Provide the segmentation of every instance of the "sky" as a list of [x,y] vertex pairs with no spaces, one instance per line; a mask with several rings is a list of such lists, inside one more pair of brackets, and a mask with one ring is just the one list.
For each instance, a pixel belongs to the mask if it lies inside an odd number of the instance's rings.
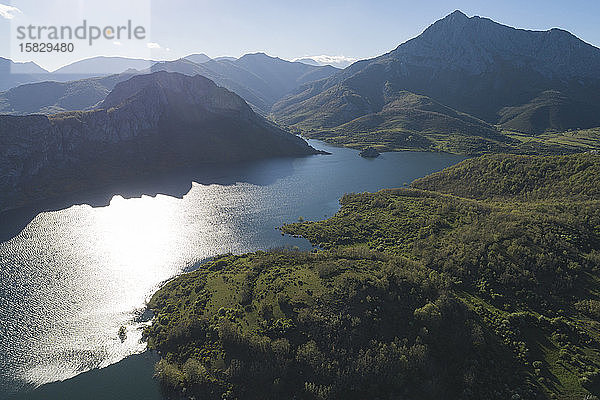
[[[545,30],[556,27],[567,30],[587,42],[600,48],[600,31],[597,20],[600,13],[600,2],[587,0],[518,0],[487,1],[471,0],[454,1],[442,0],[415,1],[393,0],[211,0],[12,0],[0,0],[0,56],[18,61],[34,61],[46,69],[52,70],[76,60],[99,55],[110,55],[150,59],[175,59],[194,53],[204,53],[211,57],[226,56],[238,57],[249,52],[262,52],[285,59],[292,60],[308,56],[328,56],[330,61],[341,60],[350,61],[372,57],[388,52],[407,40],[418,35],[429,25],[458,8],[469,16],[477,15],[490,18],[504,24],[524,29]],[[90,46],[87,40],[74,40],[74,52],[41,54],[21,51],[20,44],[34,41],[26,38],[19,40],[17,36],[19,26],[71,26],[74,30],[84,19],[91,25],[102,28],[126,25],[130,19],[133,27],[143,26],[145,34],[144,39],[97,39]],[[53,43],[70,41],[54,39]]]

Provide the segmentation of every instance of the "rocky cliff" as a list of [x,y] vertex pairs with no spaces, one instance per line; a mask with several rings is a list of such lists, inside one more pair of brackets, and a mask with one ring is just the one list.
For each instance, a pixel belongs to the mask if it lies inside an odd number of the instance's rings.
[[319,153],[302,139],[282,130],[256,114],[240,97],[201,76],[192,77],[174,73],[159,72],[136,76],[117,85],[98,108],[91,111],[62,113],[49,116],[34,115],[24,116],[0,116],[0,211],[27,205],[46,199],[59,197],[67,193],[109,185],[113,182],[147,176],[163,171],[207,163],[244,161],[268,157],[287,156],[300,156]]

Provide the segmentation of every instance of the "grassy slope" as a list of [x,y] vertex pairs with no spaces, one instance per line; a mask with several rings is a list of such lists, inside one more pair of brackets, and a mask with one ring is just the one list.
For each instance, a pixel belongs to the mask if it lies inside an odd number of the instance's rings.
[[548,132],[560,132],[577,127],[600,126],[600,107],[572,99],[557,91],[548,90],[542,93],[527,103],[517,107],[505,107],[498,112],[500,117],[498,124],[504,129],[533,134],[542,134]]
[[[307,137],[326,141],[333,144],[360,149],[371,146],[383,151],[416,150],[429,151],[443,151],[456,153],[475,154],[490,152],[508,152],[520,141],[502,134],[494,127],[467,114],[459,112],[443,105],[428,97],[396,89],[389,83],[384,86],[382,93],[377,93],[374,100],[362,97],[350,88],[332,88],[339,91],[335,96],[329,96],[327,101],[318,105],[316,115],[305,115],[306,111],[303,107],[284,117],[275,113],[277,122],[284,124]],[[320,97],[309,100],[318,103]]]
[[[569,154],[594,150],[600,150],[600,128],[531,135],[512,131],[501,131],[506,137],[500,140],[473,135],[467,135],[457,131],[449,133],[443,130],[427,132],[407,129],[401,126],[397,126],[384,129],[367,129],[347,130],[342,127],[334,129],[292,129],[308,138],[321,140],[334,145],[352,148],[361,150],[367,147],[376,147],[380,152],[389,151],[427,151],[444,152],[456,154],[477,155],[496,153],[543,155],[550,155]],[[387,124],[391,125],[395,123],[394,119],[390,119]]]
[[243,398],[283,398],[294,394],[301,398],[544,398],[577,399],[600,394],[600,199],[598,195],[598,156],[588,155],[557,157],[490,156],[467,161],[414,183],[413,188],[343,196],[341,210],[329,220],[291,224],[283,228],[286,233],[302,235],[325,249],[315,253],[273,252],[221,257],[207,264],[206,268],[177,278],[156,293],[150,304],[157,316],[147,335],[150,347],[161,350],[164,359],[156,368],[167,387],[212,397]]
[[587,154],[577,154],[569,156],[550,156],[546,157],[509,155],[489,155],[465,161],[457,165],[415,181],[411,186],[421,189],[441,192],[469,198],[482,199],[496,199],[543,200],[554,199],[579,201],[596,200],[600,199],[600,186],[597,181],[600,176],[600,165],[598,156]]
[[[572,123],[564,126],[558,122],[575,118],[579,113],[564,107],[557,111],[542,112],[539,107],[526,108],[525,111],[503,110],[504,116],[499,125],[495,127],[481,120],[443,105],[430,98],[394,88],[390,83],[386,83],[381,91],[370,97],[361,96],[357,90],[342,85],[334,86],[321,94],[303,101],[284,111],[275,106],[272,116],[277,122],[309,138],[318,139],[336,145],[359,149],[371,146],[381,151],[400,151],[404,150],[435,151],[474,155],[490,153],[537,154],[567,154],[600,148],[598,128],[582,130],[565,130],[569,126],[577,126]],[[543,114],[543,121],[536,121],[530,114]],[[572,104],[568,107],[578,109],[584,108]],[[595,122],[591,120],[584,125],[593,126]]]
[[521,142],[519,147],[526,151],[532,149],[531,153],[559,153],[582,152],[600,149],[600,128],[573,130],[555,133],[544,133],[535,136],[508,131],[503,132],[508,136]]

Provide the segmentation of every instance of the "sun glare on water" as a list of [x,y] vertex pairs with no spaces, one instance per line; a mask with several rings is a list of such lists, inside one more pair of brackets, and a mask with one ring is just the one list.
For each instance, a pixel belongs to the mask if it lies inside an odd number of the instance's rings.
[[[88,369],[107,366],[129,355],[143,351],[146,345],[141,341],[142,329],[147,323],[140,318],[145,308],[145,303],[161,283],[175,275],[193,261],[193,251],[187,242],[192,225],[202,225],[202,219],[187,218],[186,208],[181,206],[181,200],[166,196],[131,198],[115,196],[107,207],[93,208],[87,205],[74,206],[64,210],[40,214],[14,239],[0,246],[2,268],[14,283],[7,286],[6,298],[22,298],[11,311],[13,318],[7,317],[7,332],[0,336],[0,346],[6,358],[0,357],[0,367],[19,368],[8,373],[34,385],[58,379],[66,379]],[[118,334],[121,325],[126,328],[127,338],[120,338]],[[15,324],[16,315],[26,315],[29,319]],[[19,265],[9,264],[8,260],[17,259]]]
[[[34,385],[69,378],[81,372],[110,365],[129,355],[146,350],[141,338],[143,329],[149,322],[142,317],[148,300],[161,284],[204,258],[220,253],[246,250],[248,237],[240,233],[236,214],[253,215],[252,209],[261,205],[253,199],[258,189],[255,185],[239,184],[230,186],[194,184],[192,190],[181,199],[165,195],[147,196],[126,199],[119,195],[114,196],[107,207],[92,207],[88,205],[76,205],[63,210],[38,214],[18,236],[0,245],[0,272],[4,281],[1,294],[12,303],[3,305],[0,297],[0,325],[7,328],[0,336],[0,371],[4,368],[7,375]],[[126,338],[118,337],[120,326],[126,327]]]
[[90,237],[90,245],[97,246],[106,258],[105,262],[114,278],[120,280],[126,286],[131,288],[132,293],[121,295],[131,297],[130,301],[125,301],[122,306],[131,306],[131,301],[140,300],[139,292],[145,292],[158,281],[168,278],[171,274],[163,268],[172,263],[172,253],[178,238],[184,234],[172,199],[160,195],[155,198],[144,197],[126,200],[120,196],[113,197],[109,207],[99,210],[94,216],[95,223],[92,232],[102,240],[95,241]]

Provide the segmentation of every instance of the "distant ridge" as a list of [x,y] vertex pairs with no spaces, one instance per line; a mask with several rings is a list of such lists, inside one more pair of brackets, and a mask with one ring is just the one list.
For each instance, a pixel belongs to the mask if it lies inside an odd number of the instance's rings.
[[22,63],[14,62],[8,59],[0,57],[0,91],[26,83],[39,81],[43,79],[50,73],[33,62]]
[[68,76],[68,80],[74,77],[83,77],[97,76],[121,73],[129,69],[138,70],[149,68],[155,61],[151,60],[122,57],[116,57],[98,56],[77,61],[62,67],[54,71],[53,75],[60,79],[60,75]]

